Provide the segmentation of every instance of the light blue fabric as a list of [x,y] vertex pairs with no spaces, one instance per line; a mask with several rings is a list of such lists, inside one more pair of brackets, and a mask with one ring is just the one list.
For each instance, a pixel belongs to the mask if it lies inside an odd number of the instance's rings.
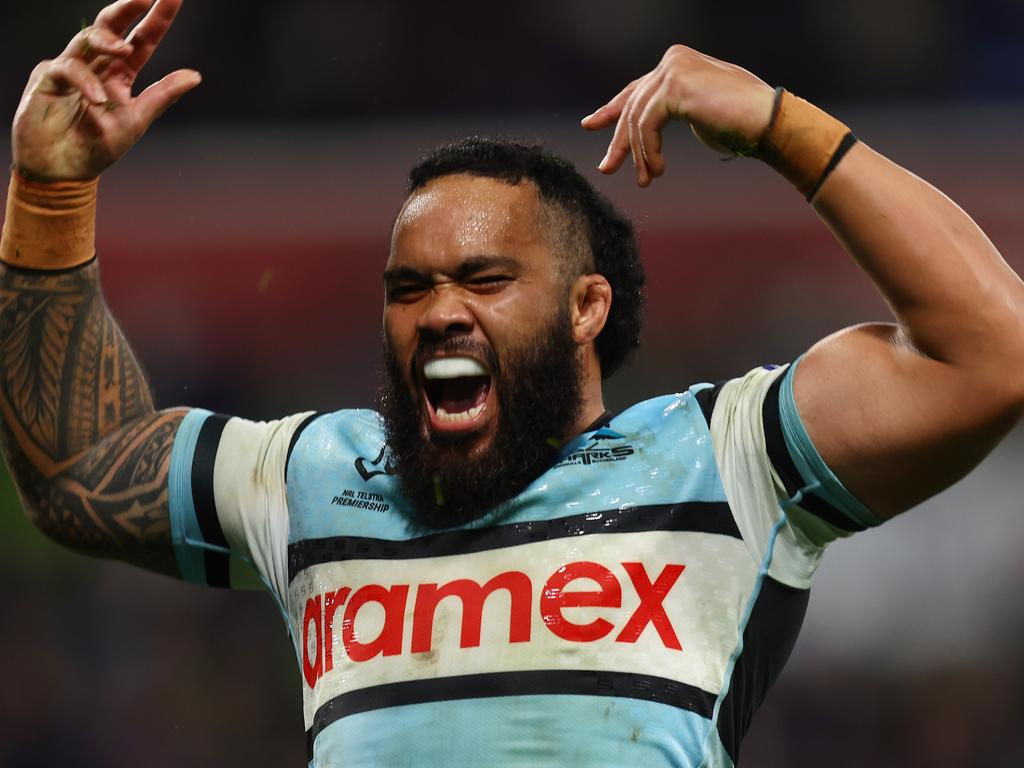
[[675,707],[642,700],[594,696],[569,696],[547,695],[454,700],[402,706],[350,715],[331,724],[317,738],[311,765],[315,768],[345,768],[349,766],[386,766],[390,768],[479,768],[490,765],[505,768],[537,768],[541,766],[585,766],[589,768],[698,768],[692,757],[699,753],[711,723],[707,719]]
[[[558,465],[529,485],[510,507],[487,515],[463,527],[471,529],[496,525],[544,520],[615,509],[691,501],[726,502],[707,425],[692,391],[650,399],[634,406],[615,417],[609,429],[579,435],[561,448]],[[291,511],[289,542],[336,536],[363,536],[400,541],[423,535],[409,520],[415,516],[393,506],[388,511],[344,507],[345,515],[331,514],[330,500],[347,488],[379,493],[390,505],[403,503],[394,477],[381,473],[365,481],[358,472],[352,459],[362,458],[364,469],[378,471],[384,466],[369,463],[381,454],[385,439],[380,416],[369,410],[346,410],[323,416],[310,423],[296,444],[289,465],[288,506]],[[587,460],[587,451],[632,450],[628,461],[596,461],[581,472],[579,462]],[[591,490],[581,494],[581,483]]]
[[192,546],[190,542],[201,542],[202,538],[194,504],[192,489],[192,466],[196,444],[201,427],[212,412],[200,409],[193,409],[187,413],[180,425],[173,444],[169,474],[169,507],[173,549],[182,578],[192,583],[205,586],[207,582],[203,549]]
[[813,444],[802,422],[796,404],[793,389],[793,381],[796,369],[802,358],[798,358],[784,375],[780,391],[780,420],[787,448],[792,459],[803,480],[805,487],[815,486],[814,493],[859,525],[869,527],[880,525],[882,521],[849,491],[826,464]]

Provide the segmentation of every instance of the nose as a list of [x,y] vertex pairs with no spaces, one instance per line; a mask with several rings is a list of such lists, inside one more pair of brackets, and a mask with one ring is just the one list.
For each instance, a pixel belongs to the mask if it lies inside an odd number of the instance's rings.
[[474,317],[466,303],[462,300],[456,287],[451,284],[440,284],[433,287],[430,292],[423,311],[417,319],[416,329],[422,334],[441,337],[472,332],[474,324]]

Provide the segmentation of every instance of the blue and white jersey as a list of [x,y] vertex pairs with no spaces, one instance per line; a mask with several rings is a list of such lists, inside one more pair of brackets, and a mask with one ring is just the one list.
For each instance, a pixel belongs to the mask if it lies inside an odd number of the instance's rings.
[[200,584],[231,585],[234,558],[253,564],[285,613],[300,666],[309,761],[317,767],[338,766],[733,766],[751,717],[788,657],[802,621],[812,575],[828,542],[878,522],[825,467],[799,422],[787,369],[763,368],[715,387],[705,385],[640,403],[565,444],[553,466],[509,502],[470,524],[442,530],[417,525],[389,468],[381,420],[374,411],[350,410],[258,423],[193,410],[182,424],[172,455],[171,502],[175,548],[183,576]]

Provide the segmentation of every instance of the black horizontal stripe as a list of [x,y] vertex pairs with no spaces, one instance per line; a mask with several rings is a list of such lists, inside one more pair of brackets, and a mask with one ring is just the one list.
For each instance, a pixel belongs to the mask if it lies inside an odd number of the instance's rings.
[[350,536],[343,536],[305,540],[289,545],[289,581],[306,568],[325,563],[355,560],[398,560],[459,555],[589,534],[661,531],[710,533],[737,538],[741,536],[728,504],[724,502],[683,502],[676,504],[654,505],[594,512],[547,520],[521,522],[479,529],[448,531],[406,540],[395,540]]
[[316,710],[312,727],[306,732],[307,758],[311,761],[313,743],[319,734],[334,722],[346,716],[379,709],[430,702],[508,696],[537,695],[579,695],[629,698],[655,702],[687,710],[706,718],[711,717],[717,696],[695,686],[656,676],[617,672],[582,670],[539,670],[465,675],[392,683],[348,692],[331,699]]
[[[788,449],[781,422],[780,403],[780,392],[783,379],[792,374],[792,366],[786,373],[776,379],[770,387],[763,404],[762,411],[767,453],[772,464],[783,483],[786,494],[791,498],[805,487],[807,483],[796,466]],[[799,507],[842,530],[853,532],[866,530],[864,526],[856,522],[816,494],[812,492],[803,494]]]
[[95,253],[88,260],[75,266],[58,269],[39,269],[18,265],[5,261],[2,262],[5,269],[17,274],[28,275],[39,275],[44,274],[48,276],[62,275],[92,266],[97,260],[97,254]]

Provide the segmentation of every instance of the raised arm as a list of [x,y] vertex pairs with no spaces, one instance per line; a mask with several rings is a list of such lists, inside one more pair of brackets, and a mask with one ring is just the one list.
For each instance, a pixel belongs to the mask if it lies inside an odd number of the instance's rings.
[[793,392],[801,420],[821,457],[851,491],[881,518],[891,517],[947,487],[972,469],[1016,423],[1024,410],[1024,285],[973,220],[937,189],[848,136],[845,126],[788,93],[776,92],[748,71],[681,46],[673,46],[652,72],[634,82],[582,123],[593,130],[615,125],[615,132],[601,170],[614,173],[631,154],[642,187],[666,170],[661,151],[661,131],[670,119],[686,120],[700,139],[715,149],[765,158],[807,195],[819,215],[874,282],[894,312],[897,323],[860,325],[832,335],[811,348],[796,369]]
[[177,576],[169,529],[167,475],[172,442],[185,411],[156,412],[142,371],[102,298],[93,244],[96,177],[129,149],[164,110],[200,81],[197,72],[176,71],[133,98],[131,92],[136,76],[171,25],[181,0],[122,0],[102,10],[93,25],[81,30],[57,59],[41,63],[33,72],[15,117],[13,132],[14,175],[9,193],[0,258],[0,410],[4,454],[28,515],[50,538],[85,554],[116,558]]

